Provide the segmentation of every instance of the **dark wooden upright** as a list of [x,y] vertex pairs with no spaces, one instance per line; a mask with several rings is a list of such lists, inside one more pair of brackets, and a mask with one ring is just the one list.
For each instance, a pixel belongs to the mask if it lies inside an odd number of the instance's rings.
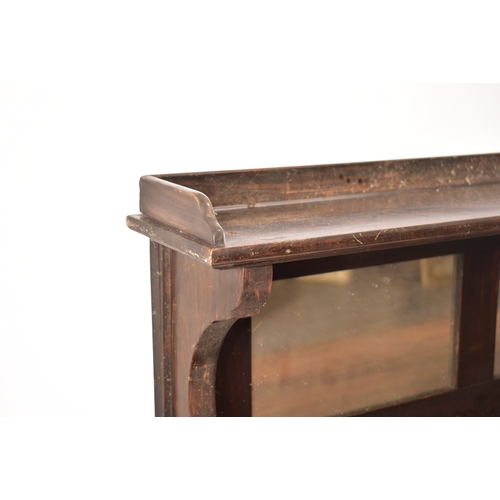
[[500,237],[500,154],[470,156],[189,174],[144,176],[140,183],[140,214],[127,217],[128,227],[150,238],[155,392],[156,416],[210,416],[251,415],[250,317],[257,314],[271,292],[272,280],[447,254],[460,254],[456,274],[457,297],[455,315],[456,347],[456,380],[454,390],[367,412],[366,415],[500,415],[500,385],[493,375],[499,277]]

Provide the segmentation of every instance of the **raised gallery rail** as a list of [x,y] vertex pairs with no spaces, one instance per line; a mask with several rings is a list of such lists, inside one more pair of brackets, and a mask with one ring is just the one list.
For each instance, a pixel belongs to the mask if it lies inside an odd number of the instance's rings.
[[470,156],[190,174],[144,176],[140,182],[140,214],[127,217],[127,226],[151,239],[151,264],[156,415],[251,415],[251,318],[268,300],[273,280],[457,253],[455,321],[455,390],[365,412],[369,415],[485,415],[498,414],[498,384],[493,372],[495,346],[500,248],[500,154]]

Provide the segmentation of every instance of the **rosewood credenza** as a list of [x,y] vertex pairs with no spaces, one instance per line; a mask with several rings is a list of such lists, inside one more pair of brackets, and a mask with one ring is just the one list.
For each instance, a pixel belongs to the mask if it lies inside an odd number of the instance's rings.
[[500,154],[186,174],[148,175],[140,179],[140,214],[127,217],[128,227],[150,238],[155,396],[156,416],[349,415],[392,416],[500,416],[500,352],[495,353],[500,265]]

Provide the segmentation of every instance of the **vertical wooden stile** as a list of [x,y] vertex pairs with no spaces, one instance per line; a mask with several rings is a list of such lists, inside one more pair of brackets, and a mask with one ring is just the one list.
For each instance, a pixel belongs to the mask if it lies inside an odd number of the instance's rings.
[[496,246],[490,245],[480,250],[463,253],[461,260],[461,282],[459,286],[459,307],[457,327],[458,336],[457,343],[457,362],[456,383],[457,389],[493,380],[498,293],[500,273],[499,259],[500,252]]
[[154,373],[155,401],[155,416],[160,417],[173,416],[172,403],[172,365],[173,339],[171,321],[171,280],[170,265],[172,250],[162,245],[150,240],[151,279],[152,315],[153,337]]

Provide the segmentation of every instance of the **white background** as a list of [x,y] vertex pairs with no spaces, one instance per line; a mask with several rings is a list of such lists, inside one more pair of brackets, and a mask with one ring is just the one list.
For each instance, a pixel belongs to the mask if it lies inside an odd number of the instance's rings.
[[[148,239],[126,228],[125,215],[138,213],[139,177],[146,174],[205,170],[234,169],[495,152],[500,152],[500,85],[443,85],[335,84],[301,96],[297,82],[286,85],[283,79],[255,89],[239,80],[229,87],[210,84],[209,90],[183,89],[165,85],[86,84],[4,85],[0,88],[0,202],[2,216],[0,222],[2,258],[0,262],[0,414],[28,416],[113,416],[121,413],[145,417],[153,414],[152,358]],[[192,70],[187,76],[193,79],[198,75]]]
[[[403,10],[398,3],[351,3],[349,8],[330,2],[99,2],[6,2],[0,9],[0,47],[2,82],[0,96],[0,416],[95,417],[150,417],[154,414],[148,240],[125,227],[125,215],[138,213],[139,177],[145,174],[283,166],[500,152],[500,84],[403,83],[399,82],[498,82],[497,14],[481,1],[472,9],[464,3],[420,2]],[[119,432],[99,433],[102,449],[84,423],[77,433],[72,424],[64,424],[70,440],[76,435],[90,444],[84,455],[92,462],[106,446],[126,455],[129,441],[146,454],[152,449],[121,427]],[[30,439],[45,432],[30,428],[6,460],[20,465],[13,477],[23,483],[23,461],[35,453],[32,465],[44,461],[53,439],[28,453]],[[359,449],[368,457],[366,444],[348,439],[346,461],[360,460]],[[291,458],[295,450],[277,426],[273,431]],[[294,493],[311,494],[310,486],[298,482]],[[73,447],[64,444],[59,458],[72,455]],[[101,471],[115,458],[104,453]],[[371,484],[384,484],[383,476],[371,476]],[[267,474],[276,465],[266,453]],[[177,455],[187,465],[194,455]],[[121,471],[112,468],[111,478],[120,478]],[[135,482],[133,492],[140,496],[143,492]],[[328,478],[329,468],[315,471]],[[48,488],[47,476],[36,476]],[[233,457],[242,452],[229,446]],[[312,444],[301,436],[302,447]],[[261,453],[266,444],[257,438]],[[217,444],[202,443],[212,451]],[[420,450],[429,459],[429,450]]]

